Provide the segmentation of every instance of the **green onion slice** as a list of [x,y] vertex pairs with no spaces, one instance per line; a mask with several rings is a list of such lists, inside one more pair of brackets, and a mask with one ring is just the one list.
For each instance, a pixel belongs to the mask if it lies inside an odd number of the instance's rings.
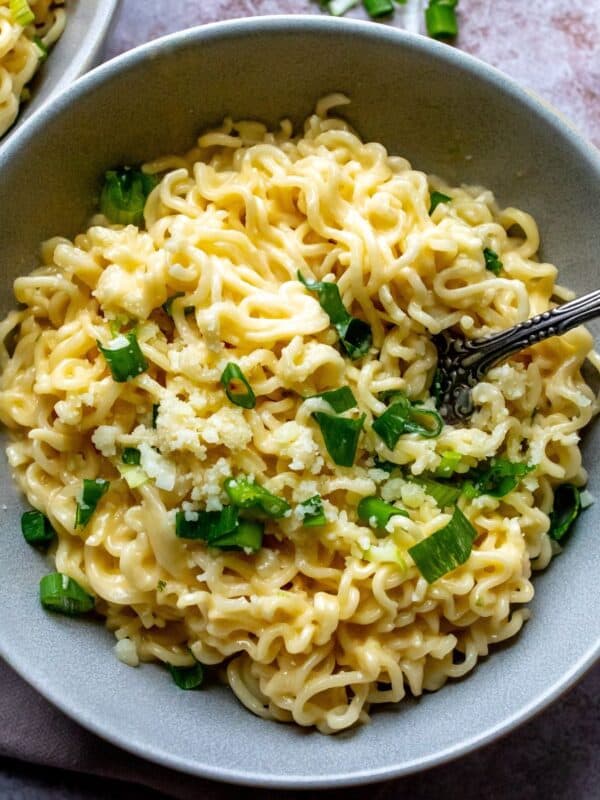
[[446,203],[451,202],[452,198],[448,196],[441,192],[435,191],[430,193],[430,202],[429,215],[431,216],[439,204]]
[[283,517],[290,509],[289,504],[282,498],[271,494],[268,490],[256,483],[249,480],[246,476],[241,475],[234,478],[225,479],[224,489],[233,505],[245,509],[255,509],[271,518]]
[[392,517],[396,515],[407,517],[409,516],[406,511],[386,502],[375,496],[369,496],[361,499],[358,504],[357,509],[357,513],[360,520],[378,529],[385,530],[387,524]]
[[237,528],[230,533],[208,541],[209,546],[227,550],[241,550],[253,552],[257,552],[261,547],[264,533],[264,527],[261,522],[254,520],[240,519]]
[[122,453],[122,463],[129,465],[140,465],[141,455],[139,449],[131,447],[125,447]]
[[315,527],[325,525],[327,522],[323,507],[321,496],[317,494],[300,503],[299,506],[303,512],[303,523],[304,527]]
[[572,525],[581,512],[581,494],[579,489],[570,483],[566,483],[557,487],[554,492],[554,501],[553,508],[550,514],[550,527],[548,532],[550,537],[556,541],[560,541],[570,529]]
[[314,412],[313,415],[319,426],[328,452],[335,464],[348,467],[353,465],[360,435],[366,418],[365,413],[355,419],[334,416],[323,412]]
[[462,455],[456,451],[450,450],[441,454],[441,461],[435,472],[435,476],[443,478],[449,478],[456,472],[456,468],[462,460]]
[[358,5],[359,0],[333,0],[325,5],[326,10],[333,16],[342,16],[354,7]]
[[64,574],[56,572],[44,576],[41,580],[39,586],[41,604],[46,609],[67,615],[78,615],[87,613],[95,608],[95,598],[87,593],[75,580]]
[[519,462],[512,462],[503,458],[492,458],[487,466],[474,468],[465,475],[466,479],[463,488],[464,495],[470,499],[483,495],[487,495],[498,498],[504,497],[514,489],[523,477],[535,469],[535,466]]
[[128,167],[124,167],[105,172],[105,177],[100,199],[100,210],[111,222],[124,225],[131,224],[141,227],[144,222],[144,210],[147,198],[159,181],[155,176],[146,174],[139,170]]
[[83,527],[88,523],[92,516],[100,499],[108,490],[110,485],[110,481],[100,478],[95,479],[83,479],[83,487],[81,497],[77,504],[75,523],[75,527]]
[[454,38],[458,32],[458,24],[454,7],[458,0],[446,2],[446,0],[430,0],[430,3],[425,12],[425,16],[427,32],[431,37],[443,39]]
[[117,464],[117,468],[121,476],[126,482],[130,488],[135,489],[149,481],[148,475],[141,466],[133,464]]
[[49,50],[48,48],[40,37],[36,35],[32,37],[32,40],[38,50],[39,56],[39,61],[45,61],[48,56]]
[[148,364],[139,346],[135,330],[115,337],[105,348],[98,342],[98,346],[104,357],[111,371],[113,378],[116,382],[125,382],[143,372],[148,368]]
[[9,10],[15,23],[23,27],[27,26],[34,22],[35,16],[27,0],[10,0]]
[[363,0],[363,4],[368,14],[371,18],[378,18],[393,13],[394,8],[391,0]]
[[328,315],[338,334],[343,347],[351,359],[358,359],[368,352],[372,344],[372,335],[370,326],[362,320],[351,316],[343,305],[337,284],[331,282],[307,281],[299,271],[298,278],[308,290],[316,292],[321,306]]
[[171,665],[168,667],[174,682],[180,689],[187,690],[192,690],[201,686],[204,676],[202,664],[198,662],[191,667],[179,667]]
[[55,537],[55,533],[47,517],[38,510],[31,510],[22,514],[21,521],[21,529],[26,542],[32,545],[46,545],[53,541]]
[[393,450],[400,436],[405,433],[415,433],[425,438],[435,438],[441,433],[444,423],[438,412],[421,406],[411,402],[406,396],[399,392],[394,392],[392,403],[382,415],[373,422],[372,428],[384,442],[389,449]]
[[238,525],[238,509],[234,506],[225,506],[221,511],[201,511],[191,512],[177,511],[176,516],[176,536],[183,539],[213,541],[234,531]]
[[477,533],[474,527],[457,506],[449,523],[443,528],[437,531],[408,550],[419,570],[428,583],[432,583],[466,562],[470,555]]
[[490,271],[496,275],[500,275],[499,274],[503,268],[503,264],[498,255],[495,251],[491,249],[486,247],[483,251],[485,262],[485,268]]
[[440,508],[455,505],[462,492],[462,485],[454,485],[438,481],[421,476],[412,478],[412,476],[407,479],[411,482],[421,486],[428,495],[432,497]]
[[[162,307],[169,317],[172,317],[172,307],[173,301],[181,297],[185,296],[185,292],[177,292],[166,299],[165,303],[162,306]],[[185,306],[184,309],[184,313],[187,314],[193,313],[195,309],[194,306]]]
[[337,389],[323,392],[306,399],[320,398],[326,401],[337,414],[342,413],[357,406],[356,400],[349,386],[344,386]]
[[224,388],[228,398],[233,404],[249,409],[256,407],[256,397],[251,387],[239,366],[234,362],[229,362],[221,374],[220,381]]

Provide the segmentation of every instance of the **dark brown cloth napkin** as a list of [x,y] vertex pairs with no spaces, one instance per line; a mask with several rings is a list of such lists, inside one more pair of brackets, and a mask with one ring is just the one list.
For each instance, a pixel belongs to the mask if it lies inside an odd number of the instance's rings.
[[[553,800],[591,800],[600,797],[600,667],[598,664],[573,691],[542,714],[502,740],[457,761],[420,774],[371,786],[326,792],[328,800],[388,800],[406,798],[413,800],[460,796],[461,800],[532,800],[549,796]],[[192,777],[144,761],[96,737],[65,716],[28,685],[0,659],[0,756],[147,786],[179,800],[231,800],[256,795],[257,789],[246,789]],[[318,792],[268,791],[269,798],[306,798],[322,794]]]

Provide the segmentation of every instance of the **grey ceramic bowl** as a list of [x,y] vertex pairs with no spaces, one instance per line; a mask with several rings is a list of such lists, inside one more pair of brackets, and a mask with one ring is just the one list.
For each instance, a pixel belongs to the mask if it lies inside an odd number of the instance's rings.
[[92,66],[109,27],[112,17],[117,6],[118,0],[68,0],[67,5],[68,15],[66,28],[51,52],[50,56],[40,69],[29,86],[32,94],[30,101],[22,106],[16,121],[0,140],[0,147],[16,129],[47,102],[51,96],[68,86]]
[[[551,112],[501,74],[451,48],[378,25],[312,17],[241,20],[194,29],[153,42],[91,72],[47,106],[46,113],[27,122],[0,154],[0,251],[4,270],[0,312],[12,307],[11,280],[35,266],[39,241],[53,234],[73,235],[85,226],[103,170],[115,164],[130,163],[189,147],[200,130],[230,114],[276,122],[285,114],[300,122],[313,108],[317,97],[333,90],[346,92],[354,101],[343,112],[366,138],[383,142],[393,152],[408,156],[416,167],[441,174],[451,182],[478,182],[494,189],[502,202],[530,210],[541,224],[544,257],[561,265],[561,281],[581,292],[597,286],[600,233],[596,215],[600,204],[600,160],[594,151]],[[90,730],[139,755],[190,773],[241,783],[296,787],[336,786],[388,778],[443,762],[508,732],[566,690],[596,659],[600,646],[600,503],[584,513],[566,550],[537,581],[532,618],[518,638],[493,652],[465,679],[427,696],[374,712],[372,724],[332,737],[256,718],[240,706],[229,689],[213,686],[197,693],[177,692],[162,669],[148,664],[134,671],[115,660],[112,637],[97,623],[48,615],[38,605],[37,584],[48,565],[22,541],[18,518],[24,506],[5,466],[0,472],[0,503],[5,503],[0,540],[0,652],[19,673],[51,701]],[[588,430],[584,449],[593,494],[600,495],[599,427]]]

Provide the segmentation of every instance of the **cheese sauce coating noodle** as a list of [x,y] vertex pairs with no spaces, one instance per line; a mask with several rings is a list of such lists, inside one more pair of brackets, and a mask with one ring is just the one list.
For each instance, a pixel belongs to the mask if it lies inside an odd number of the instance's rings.
[[[364,143],[330,108],[348,101],[338,94],[322,99],[298,136],[287,119],[273,132],[258,122],[225,120],[221,127],[203,134],[191,152],[146,163],[144,170],[162,177],[145,204],[146,228],[112,225],[102,215],[72,241],[56,237],[42,245],[43,265],[13,285],[19,307],[0,324],[2,342],[14,331],[15,349],[3,349],[0,419],[12,432],[7,458],[28,501],[47,515],[58,534],[55,565],[97,596],[97,607],[119,640],[128,640],[126,661],[217,665],[240,701],[258,716],[335,732],[367,719],[371,706],[432,690],[471,671],[492,644],[515,636],[528,616],[532,569],[546,567],[554,553],[548,531],[554,488],[563,482],[586,483],[579,446],[580,432],[597,410],[596,398],[579,372],[594,343],[583,327],[533,347],[493,370],[473,391],[478,410],[466,425],[446,425],[436,439],[406,433],[390,451],[370,427],[385,410],[380,393],[397,389],[433,408],[429,390],[437,360],[431,336],[452,325],[470,338],[501,329],[551,307],[553,295],[572,296],[555,286],[556,268],[537,259],[539,234],[532,216],[515,208],[499,208],[491,191],[478,187],[450,187],[375,143]],[[433,473],[448,450],[460,453],[462,472],[495,455],[536,466],[508,495],[458,501],[478,533],[467,562],[430,585],[420,574],[407,549],[447,524],[451,515],[407,477]],[[222,482],[243,473],[289,502],[292,513],[266,523],[264,543],[256,554],[216,549],[175,536],[175,511],[220,510],[227,501]],[[353,468],[334,465],[311,413],[331,409],[321,400],[304,397],[348,384],[366,421]],[[337,282],[345,308],[371,325],[374,346],[363,359],[348,359],[317,297],[296,278],[299,270],[308,278]],[[149,369],[124,383],[115,382],[96,344],[111,341],[110,320],[132,320]],[[358,501],[369,494],[400,502],[409,514],[390,518],[383,539],[356,515]],[[85,528],[73,527],[82,477],[109,479],[110,488]],[[219,379],[226,363],[236,361],[257,397],[254,409],[229,403]],[[138,448],[149,480],[132,490],[116,471],[124,448]],[[319,493],[328,524],[307,528],[296,505]],[[492,248],[504,264],[499,276],[485,269],[483,249]],[[428,213],[433,189],[452,198]],[[160,307],[177,292],[186,296],[173,302],[170,319]],[[373,457],[402,466],[390,475]]]
[[[11,126],[17,117],[21,101],[24,97],[24,90],[46,56],[45,49],[50,48],[62,34],[66,23],[66,12],[64,8],[64,0],[29,0],[29,6],[35,17],[35,21],[24,27],[16,22],[10,8],[10,0],[0,0],[0,137]],[[33,38],[38,38],[38,44]]]

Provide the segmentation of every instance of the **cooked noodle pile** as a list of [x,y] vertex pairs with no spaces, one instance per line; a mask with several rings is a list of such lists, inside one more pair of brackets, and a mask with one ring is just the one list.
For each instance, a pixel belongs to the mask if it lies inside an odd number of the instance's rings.
[[[547,530],[556,485],[586,483],[579,447],[580,432],[597,410],[596,399],[579,372],[593,345],[584,327],[540,344],[493,369],[473,391],[478,410],[467,424],[445,426],[437,439],[407,433],[389,450],[370,426],[387,408],[381,393],[395,389],[433,409],[430,388],[437,359],[431,336],[451,326],[470,338],[498,330],[551,307],[552,295],[569,296],[555,286],[556,267],[537,261],[538,232],[532,216],[515,208],[499,209],[491,191],[478,187],[449,187],[374,143],[364,144],[345,122],[327,115],[343,96],[322,99],[298,137],[287,120],[274,133],[254,121],[231,122],[201,136],[193,152],[148,163],[144,171],[163,176],[145,204],[145,228],[112,225],[101,215],[72,242],[58,237],[43,244],[43,266],[13,284],[19,306],[0,326],[1,339],[16,331],[14,353],[4,352],[0,418],[13,434],[7,457],[29,502],[47,515],[58,534],[55,565],[97,597],[97,607],[119,640],[127,640],[126,661],[220,665],[238,699],[257,715],[334,732],[368,719],[369,706],[436,689],[471,670],[492,644],[514,636],[528,617],[532,569],[546,567],[554,552]],[[459,473],[495,456],[536,466],[505,497],[460,498],[459,505],[478,533],[469,560],[430,585],[420,573],[407,550],[447,524],[451,515],[409,477],[434,474],[445,452],[460,453]],[[291,505],[291,514],[266,521],[263,545],[257,553],[217,549],[175,536],[175,512],[219,511],[228,501],[222,482],[236,475],[249,476]],[[334,465],[312,413],[328,407],[314,394],[349,385],[366,420],[352,468]],[[307,279],[336,281],[346,309],[372,326],[373,346],[365,357],[353,360],[345,354],[318,298],[297,279],[299,270]],[[115,382],[96,343],[108,344],[115,321],[132,321],[149,369],[124,383]],[[383,534],[356,518],[359,499],[373,494],[401,505],[409,516],[392,516]],[[75,527],[75,509],[83,477],[108,479],[111,484],[86,527]],[[257,398],[254,409],[229,403],[219,379],[226,363],[237,362]],[[150,480],[132,490],[120,476],[121,452],[137,447]],[[319,494],[328,524],[306,528],[296,505]],[[504,265],[498,276],[485,268],[483,248],[493,249]],[[452,198],[428,213],[433,189]],[[177,293],[169,317],[160,306]],[[380,467],[383,460],[402,467],[392,472]]]
[[66,23],[66,12],[64,8],[64,0],[28,0],[36,21],[24,27],[16,22],[10,7],[10,0],[0,0],[0,136],[11,126],[17,116],[25,88],[36,72],[46,56],[47,48],[51,47],[61,35]]

